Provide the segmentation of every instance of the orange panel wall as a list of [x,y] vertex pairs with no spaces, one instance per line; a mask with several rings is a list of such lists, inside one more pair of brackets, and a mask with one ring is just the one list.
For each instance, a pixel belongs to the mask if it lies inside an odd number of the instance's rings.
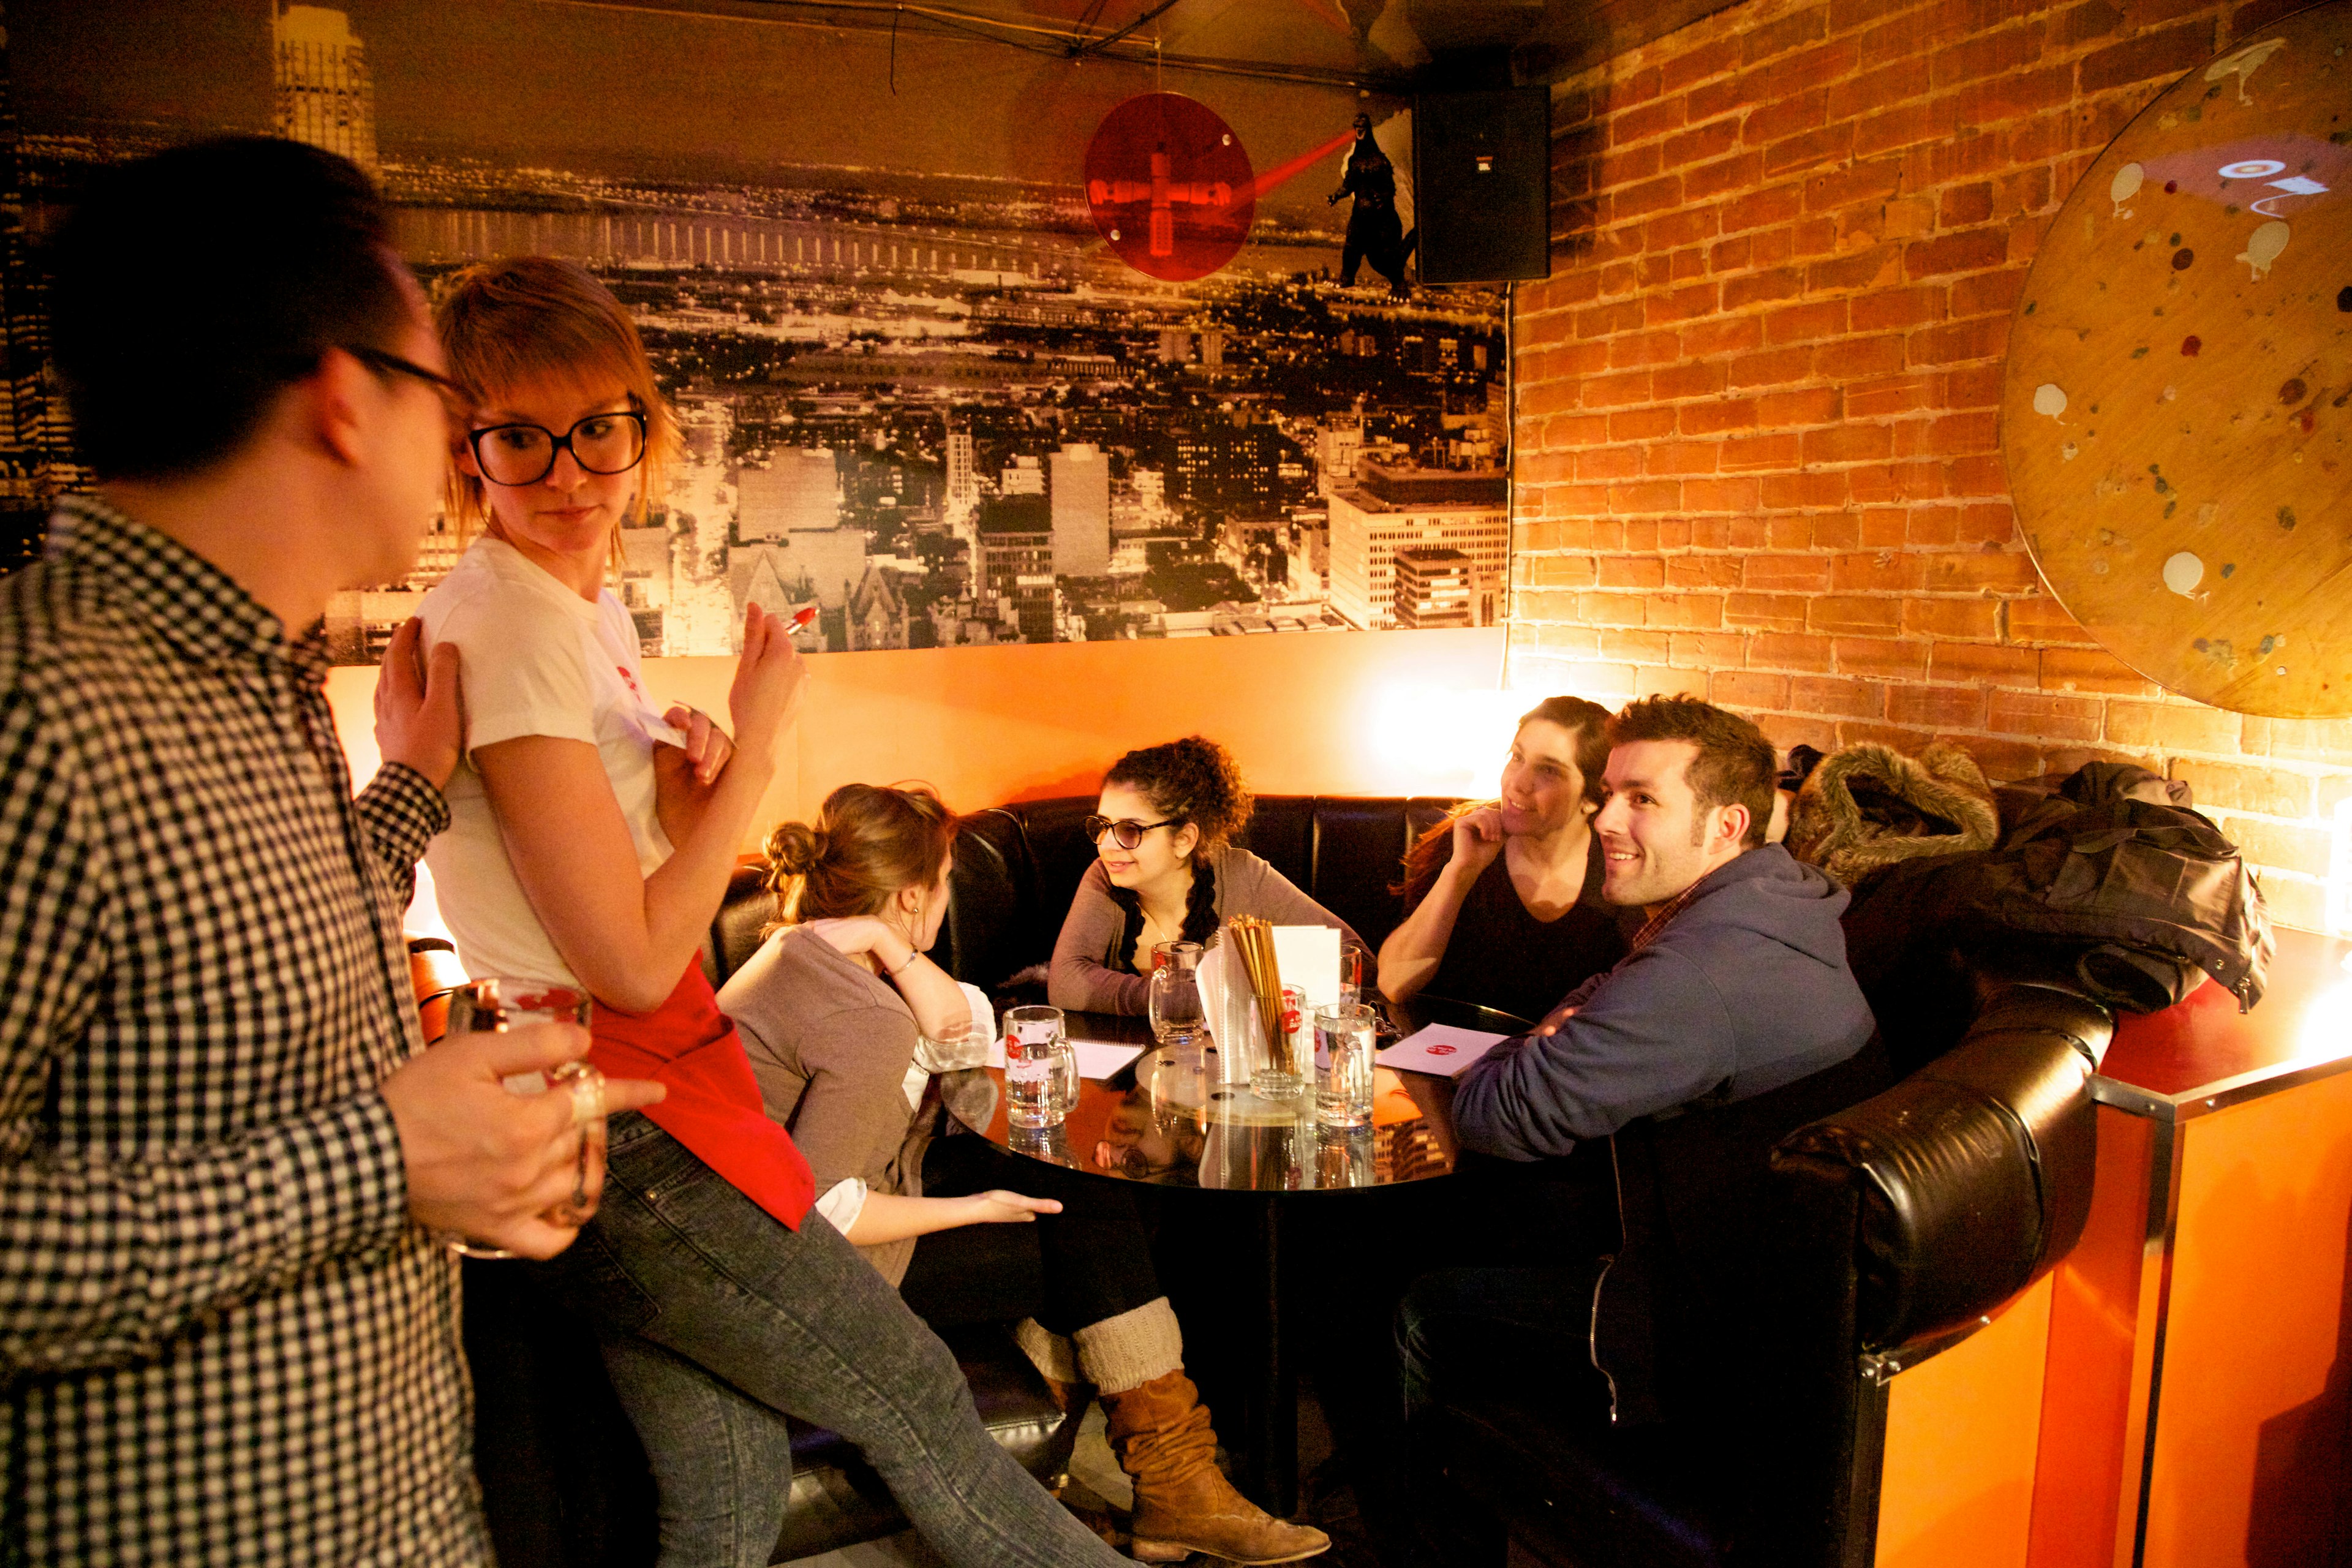
[[2145,1384],[2134,1383],[2155,1122],[2104,1105],[2097,1109],[2097,1164],[2091,1206],[2082,1238],[2052,1274],[2053,1291],[2048,1363],[2042,1404],[2042,1447],[2034,1488],[2030,1555],[2032,1568],[2110,1568],[2119,1542],[2131,1540],[2130,1521],[2118,1517],[2126,1501],[2137,1504],[2138,1450],[2127,1450],[2134,1397],[2145,1398]]
[[2352,1238],[2352,1074],[2340,1074],[2186,1123],[2145,1554],[2146,1568],[2300,1568],[2338,1563],[2352,1546],[2352,1279],[2346,1263]]
[[1895,1378],[1890,1388],[1876,1552],[1876,1568],[2021,1568],[2026,1560],[2045,1363],[2051,1319],[2053,1277],[2047,1276],[2002,1309],[1988,1328]]

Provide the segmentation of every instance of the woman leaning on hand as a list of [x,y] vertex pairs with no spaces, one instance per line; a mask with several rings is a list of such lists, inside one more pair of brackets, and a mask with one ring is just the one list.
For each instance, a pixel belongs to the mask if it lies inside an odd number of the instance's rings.
[[954,819],[929,791],[848,784],[828,795],[815,826],[787,822],[767,840],[770,885],[778,894],[780,926],[721,991],[720,1003],[740,1027],[769,1110],[810,1158],[819,1188],[817,1206],[934,1330],[981,1322],[1017,1322],[1015,1337],[1074,1415],[1098,1391],[1115,1454],[1135,1484],[1134,1556],[1170,1563],[1203,1551],[1244,1565],[1294,1562],[1328,1547],[1322,1532],[1273,1519],[1237,1494],[1214,1466],[1215,1433],[1182,1366],[1181,1329],[1158,1280],[1143,1229],[1125,1184],[1062,1171],[940,1125],[931,1072],[978,1061],[993,1028],[988,1001],[950,978],[927,957],[947,910]]
[[1148,1011],[1150,952],[1160,943],[1178,940],[1206,943],[1228,918],[1247,914],[1276,924],[1328,926],[1353,941],[1354,931],[1263,859],[1230,842],[1249,818],[1253,802],[1238,767],[1222,745],[1197,735],[1126,753],[1108,771],[1095,816],[1087,824],[1098,858],[1083,877],[1054,950],[1048,978],[1049,1000],[1066,1009],[1140,1016]]
[[1503,774],[1500,798],[1462,806],[1419,839],[1404,861],[1404,920],[1382,944],[1379,956],[1380,990],[1394,1000],[1421,993],[1492,1007],[1530,1021],[1542,1018],[1560,997],[1625,954],[1622,914],[1601,901],[1603,856],[1591,830],[1607,759],[1608,710],[1580,698],[1550,697],[1521,717]]
[[660,1106],[612,1117],[603,1203],[572,1247],[538,1269],[552,1292],[588,1320],[657,1479],[662,1568],[748,1568],[767,1563],[790,1492],[789,1413],[828,1426],[859,1445],[925,1538],[951,1563],[1084,1568],[1117,1562],[984,1433],[955,1360],[827,1223],[811,1216],[812,1174],[784,1130],[766,1118],[741,1039],[718,1008],[697,956],[795,709],[804,677],[780,626],[751,608],[730,702],[735,742],[687,710],[658,710],[645,698],[632,620],[604,582],[621,527],[656,489],[677,434],[628,312],[583,268],[531,257],[471,268],[453,279],[435,314],[450,367],[475,412],[456,453],[452,515],[482,533],[421,608],[428,637],[460,647],[467,752],[448,788],[453,826],[427,852],[442,910],[469,972],[580,984],[595,998],[591,1059],[610,1075],[658,1078],[669,1090]]

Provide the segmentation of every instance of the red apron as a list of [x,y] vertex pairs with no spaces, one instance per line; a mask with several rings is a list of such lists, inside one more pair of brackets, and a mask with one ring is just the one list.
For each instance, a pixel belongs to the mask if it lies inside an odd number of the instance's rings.
[[768,1118],[740,1037],[720,1010],[697,955],[667,1001],[652,1014],[628,1015],[594,1004],[589,1061],[608,1078],[652,1079],[667,1086],[667,1099],[642,1112],[740,1191],[789,1227],[796,1228],[814,1199],[814,1173],[784,1129]]

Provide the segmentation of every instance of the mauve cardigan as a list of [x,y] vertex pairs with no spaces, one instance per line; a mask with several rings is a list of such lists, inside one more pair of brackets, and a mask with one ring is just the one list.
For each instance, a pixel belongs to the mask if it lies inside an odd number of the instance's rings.
[[[1149,977],[1112,968],[1125,942],[1127,916],[1112,898],[1108,873],[1099,859],[1087,868],[1058,937],[1048,972],[1049,1002],[1066,1010],[1142,1016],[1148,1010]],[[1351,940],[1357,935],[1346,922],[1321,907],[1267,862],[1247,850],[1230,846],[1206,852],[1215,879],[1213,905],[1220,925],[1235,915],[1249,915],[1279,925],[1319,925],[1336,928]]]

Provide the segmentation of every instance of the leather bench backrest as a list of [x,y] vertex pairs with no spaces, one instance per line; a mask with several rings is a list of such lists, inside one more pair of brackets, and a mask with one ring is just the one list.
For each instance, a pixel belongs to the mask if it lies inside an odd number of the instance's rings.
[[1800,1199],[1806,1185],[1853,1186],[1860,1194],[1858,1331],[1865,1347],[1888,1348],[1957,1326],[2024,1289],[2070,1250],[2086,1223],[2095,1149],[2090,1079],[2112,1034],[2112,1017],[2095,1002],[2056,987],[2021,984],[1995,988],[1959,1045],[1881,1095],[1795,1131],[1776,1151],[1772,1161]]
[[[953,857],[950,908],[933,957],[951,973],[993,992],[1029,965],[1046,963],[1079,884],[1097,854],[1082,826],[1097,803],[1092,796],[1051,798],[983,809],[963,817]],[[1401,879],[1402,858],[1411,842],[1455,804],[1446,798],[1260,795],[1251,821],[1237,840],[1354,928],[1375,951],[1402,918],[1402,900],[1388,889]],[[723,983],[757,947],[759,931],[773,916],[772,900],[749,868],[736,872],[706,951],[705,966],[715,984]]]

